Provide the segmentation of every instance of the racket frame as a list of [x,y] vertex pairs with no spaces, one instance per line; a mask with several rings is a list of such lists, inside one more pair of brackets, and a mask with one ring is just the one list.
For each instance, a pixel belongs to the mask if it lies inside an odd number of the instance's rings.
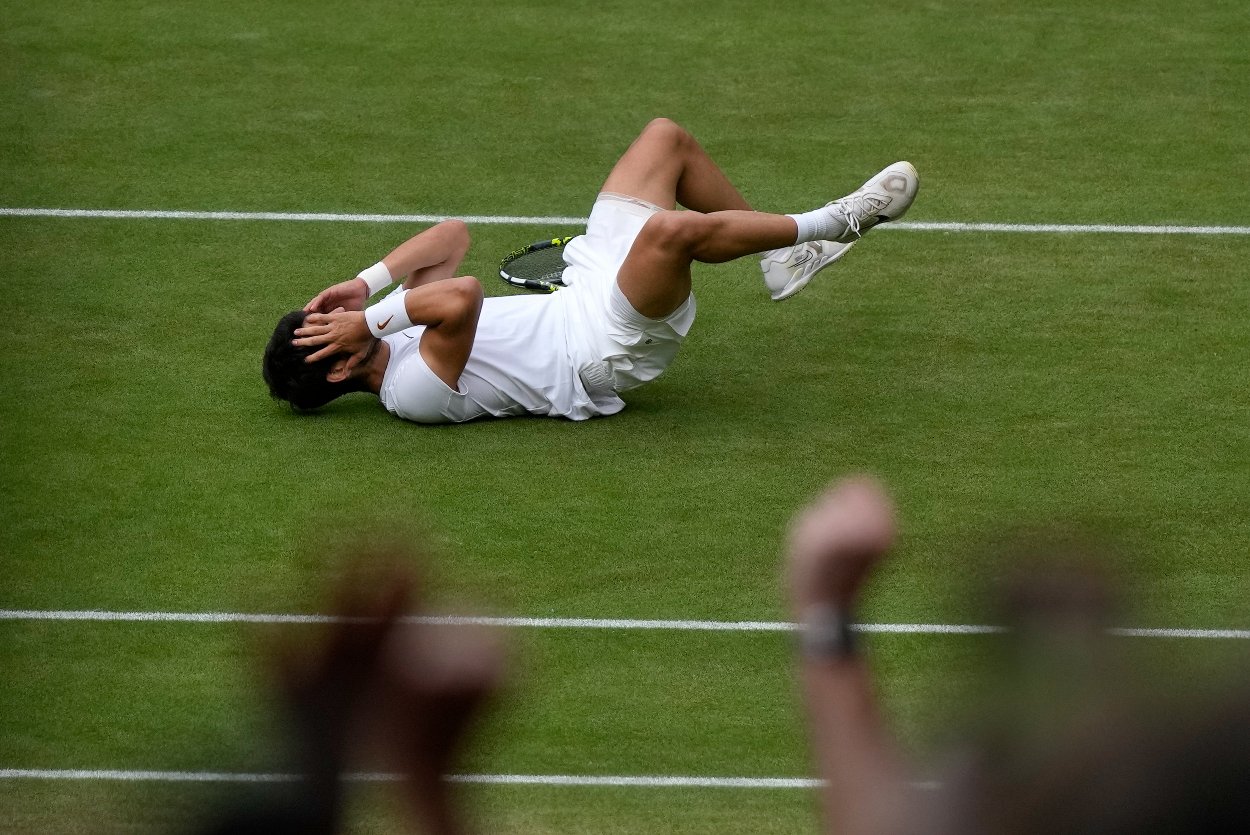
[[563,247],[576,236],[559,236],[538,241],[508,253],[500,262],[499,271],[500,278],[510,285],[530,290],[551,293],[566,285],[558,278],[551,281],[541,279],[523,278],[512,275],[507,270],[508,265],[522,256],[535,252],[556,247]]

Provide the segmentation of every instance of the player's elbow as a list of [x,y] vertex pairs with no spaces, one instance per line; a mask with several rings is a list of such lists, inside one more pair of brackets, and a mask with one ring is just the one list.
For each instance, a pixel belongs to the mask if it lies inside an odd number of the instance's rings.
[[445,291],[447,295],[447,313],[445,319],[461,323],[468,322],[476,322],[482,307],[484,295],[481,283],[474,276],[464,276],[447,280]]
[[478,279],[473,276],[466,275],[449,280],[451,286],[456,294],[462,297],[467,301],[472,301],[475,305],[480,305],[484,295],[483,287]]

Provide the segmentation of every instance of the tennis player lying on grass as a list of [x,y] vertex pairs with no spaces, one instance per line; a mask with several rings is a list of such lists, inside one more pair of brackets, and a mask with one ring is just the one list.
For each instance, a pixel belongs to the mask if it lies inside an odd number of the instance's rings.
[[[756,213],[690,134],[669,119],[651,121],[612,169],[596,201],[585,233],[566,245],[565,289],[549,295],[485,298],[475,277],[454,277],[470,243],[465,225],[457,220],[440,223],[411,239],[355,278],[332,286],[280,321],[264,354],[263,373],[272,395],[300,409],[314,409],[348,392],[374,392],[391,413],[421,423],[461,422],[485,416],[546,415],[578,420],[619,412],[625,405],[619,394],[658,377],[673,359],[696,317],[690,270],[692,262],[718,263],[761,252],[764,281],[775,301],[794,295],[873,226],[902,216],[916,196],[919,176],[908,162],[892,164],[850,195],[800,215]],[[367,309],[369,297],[397,280],[403,285]]]

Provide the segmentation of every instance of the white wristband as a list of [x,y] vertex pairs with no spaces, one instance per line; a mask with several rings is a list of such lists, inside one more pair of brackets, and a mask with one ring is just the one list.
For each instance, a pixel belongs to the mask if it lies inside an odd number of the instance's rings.
[[358,273],[357,277],[362,279],[366,282],[370,296],[391,285],[393,281],[389,271],[383,262],[379,262]]
[[414,326],[406,310],[406,296],[410,291],[405,291],[388,296],[376,304],[369,307],[364,311],[366,320],[372,335],[379,338],[393,334]]

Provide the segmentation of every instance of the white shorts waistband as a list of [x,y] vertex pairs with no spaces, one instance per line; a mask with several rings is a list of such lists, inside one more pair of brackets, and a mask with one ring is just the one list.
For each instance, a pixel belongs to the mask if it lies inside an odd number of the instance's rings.
[[599,193],[596,199],[596,203],[603,201],[611,201],[616,208],[641,217],[648,217],[663,210],[662,207],[636,197],[617,193],[604,191]]

